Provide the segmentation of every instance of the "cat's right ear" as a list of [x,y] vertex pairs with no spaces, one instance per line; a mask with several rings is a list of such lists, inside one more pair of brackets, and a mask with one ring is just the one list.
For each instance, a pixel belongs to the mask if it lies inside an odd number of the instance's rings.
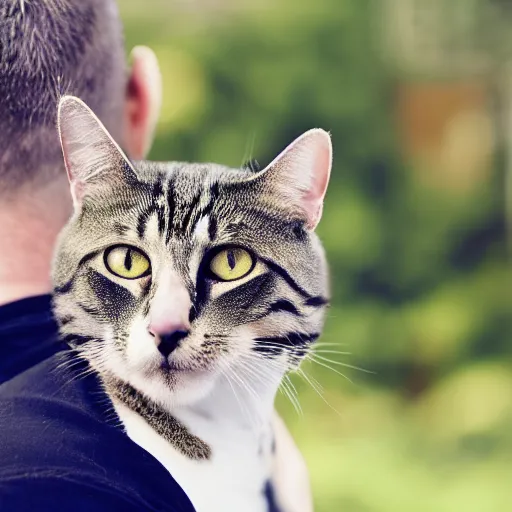
[[118,186],[136,176],[128,159],[98,118],[84,102],[74,96],[63,96],[59,102],[58,115],[58,129],[75,209],[79,208],[86,198],[102,192],[107,188]]
[[283,151],[264,169],[248,180],[262,185],[268,196],[283,209],[288,211],[290,218],[303,220],[306,229],[315,229],[321,217],[325,193],[328,185],[332,162],[332,145],[329,133],[321,129],[311,129],[300,136]]

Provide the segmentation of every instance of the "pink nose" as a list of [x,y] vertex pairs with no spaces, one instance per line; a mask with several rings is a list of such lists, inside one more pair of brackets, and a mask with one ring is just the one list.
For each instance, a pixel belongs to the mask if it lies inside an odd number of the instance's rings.
[[154,338],[159,351],[166,357],[177,347],[182,339],[187,336],[190,330],[189,313],[192,305],[190,299],[189,293],[175,273],[169,269],[161,274],[159,286],[152,300],[149,313],[149,322],[148,331]]
[[172,318],[162,319],[159,321],[151,321],[148,330],[150,334],[154,337],[156,345],[160,353],[166,358],[178,347],[182,340],[189,334],[190,326],[188,319],[180,319],[177,317]]
[[163,334],[157,335],[150,333],[155,337],[155,341],[158,349],[161,354],[167,359],[172,352],[179,346],[182,340],[188,336],[189,332],[188,330],[175,330],[175,331]]
[[174,318],[160,318],[152,319],[149,325],[148,330],[153,337],[163,336],[178,331],[190,331],[190,324],[187,318],[180,318],[176,317]]

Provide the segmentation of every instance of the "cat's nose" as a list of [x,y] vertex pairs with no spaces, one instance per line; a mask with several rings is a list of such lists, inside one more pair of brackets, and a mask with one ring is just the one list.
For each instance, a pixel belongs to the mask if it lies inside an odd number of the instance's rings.
[[148,331],[153,337],[157,348],[164,357],[168,357],[179,345],[182,340],[189,332],[191,328],[190,323],[190,310],[192,306],[188,289],[182,283],[178,275],[172,269],[168,268],[163,271],[159,279],[159,284],[155,293],[151,301],[148,317]]
[[155,343],[159,351],[164,357],[168,357],[179,345],[182,339],[188,335],[190,331],[190,325],[188,320],[175,319],[175,321],[168,319],[164,322],[151,322],[149,326],[149,332],[154,338]]
[[178,347],[183,339],[189,334],[189,330],[175,330],[175,331],[168,333],[156,335],[155,336],[157,347],[160,353],[166,358]]

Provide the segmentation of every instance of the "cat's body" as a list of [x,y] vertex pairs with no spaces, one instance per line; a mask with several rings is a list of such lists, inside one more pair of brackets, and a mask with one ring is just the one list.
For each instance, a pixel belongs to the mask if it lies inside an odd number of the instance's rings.
[[268,486],[272,485],[272,433],[269,425],[256,431],[249,425],[206,414],[193,414],[188,411],[174,411],[175,417],[181,421],[193,435],[200,437],[211,449],[211,457],[205,461],[197,461],[184,455],[151,428],[143,418],[126,406],[118,402],[115,407],[129,437],[155,457],[179,482],[198,511],[224,511],[265,512],[269,509],[267,493]]
[[247,169],[231,169],[213,164],[184,164],[130,163],[84,104],[70,97],[62,99],[59,120],[61,138],[75,205],[75,214],[61,235],[53,272],[55,285],[54,304],[62,335],[100,376],[128,435],[160,461],[184,489],[199,512],[297,512],[310,509],[297,503],[298,493],[282,482],[282,467],[276,471],[273,399],[284,374],[298,365],[320,333],[327,296],[327,271],[322,249],[312,230],[319,220],[331,162],[330,136],[320,130],[312,130],[296,141],[266,169],[256,174]]

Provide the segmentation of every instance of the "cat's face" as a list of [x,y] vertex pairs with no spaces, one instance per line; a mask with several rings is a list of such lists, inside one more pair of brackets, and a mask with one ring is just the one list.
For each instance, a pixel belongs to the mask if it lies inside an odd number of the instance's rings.
[[204,396],[222,376],[252,371],[255,378],[279,381],[286,370],[296,367],[320,333],[328,293],[326,265],[322,249],[313,229],[319,219],[331,162],[330,136],[316,129],[300,138],[263,171],[257,173],[210,164],[128,162],[93,114],[78,99],[63,98],[60,110],[60,130],[76,211],[60,238],[54,264],[55,308],[62,332],[71,345],[79,349],[99,372],[120,378],[155,399],[170,406],[184,404]]

